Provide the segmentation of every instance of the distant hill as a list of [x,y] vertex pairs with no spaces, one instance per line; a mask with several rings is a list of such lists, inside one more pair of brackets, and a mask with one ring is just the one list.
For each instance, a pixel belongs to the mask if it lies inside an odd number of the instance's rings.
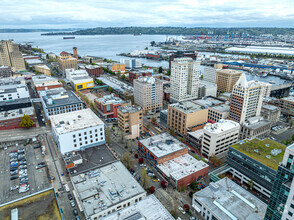
[[72,32],[73,31],[79,30],[79,28],[72,28],[70,29],[0,29],[0,33],[20,33],[37,32],[54,32],[52,31],[56,32],[61,31],[63,32],[68,31]]
[[251,35],[270,34],[277,35],[281,34],[285,34],[294,35],[294,28],[265,28],[261,27],[251,28],[219,28],[197,27],[193,28],[177,27],[108,27],[104,28],[102,27],[93,28],[69,32],[54,32],[43,34],[46,35],[90,35],[127,34],[135,34],[158,35],[186,35],[207,34],[208,32],[212,32],[216,35],[224,35],[228,33],[238,33],[240,34],[244,32]]

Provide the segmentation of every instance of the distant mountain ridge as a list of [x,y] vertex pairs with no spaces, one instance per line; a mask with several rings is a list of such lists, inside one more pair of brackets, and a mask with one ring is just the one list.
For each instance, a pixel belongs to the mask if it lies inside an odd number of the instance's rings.
[[68,29],[69,28],[65,29],[0,29],[0,33],[20,33],[37,32],[44,32],[61,31],[75,31],[81,29],[79,28],[72,28]]
[[236,33],[240,34],[244,33],[252,35],[269,34],[277,35],[281,34],[285,34],[294,35],[294,28],[266,28],[262,27],[244,28],[220,28],[198,27],[189,28],[183,27],[104,27],[98,27],[94,28],[86,29],[69,32],[54,32],[43,34],[44,35],[96,35],[127,34],[133,34],[138,35],[136,34],[159,35],[194,35],[201,34],[205,35],[212,31],[216,35],[222,35]]

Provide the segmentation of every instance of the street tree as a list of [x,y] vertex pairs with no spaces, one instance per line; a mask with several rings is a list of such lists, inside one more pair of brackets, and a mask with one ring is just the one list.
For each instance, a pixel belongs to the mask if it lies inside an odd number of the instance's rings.
[[155,124],[156,124],[157,119],[154,117],[152,117],[151,120],[152,123]]
[[111,133],[108,127],[106,127],[105,132],[106,142],[109,144],[113,143],[112,142]]
[[141,169],[141,184],[144,189],[148,189],[149,188],[151,179],[150,178],[147,174],[147,171],[145,169]]
[[159,73],[162,73],[163,72],[163,68],[160,66],[158,70]]
[[131,155],[130,153],[126,151],[123,155],[122,160],[121,160],[124,165],[125,165],[127,169],[130,169],[132,167],[133,163],[133,158],[132,160]]
[[20,127],[25,128],[29,128],[33,126],[34,124],[33,120],[31,119],[29,115],[24,114],[20,123]]
[[122,74],[121,77],[122,80],[125,80],[125,74]]
[[111,87],[109,87],[108,90],[111,94],[113,92],[113,88]]

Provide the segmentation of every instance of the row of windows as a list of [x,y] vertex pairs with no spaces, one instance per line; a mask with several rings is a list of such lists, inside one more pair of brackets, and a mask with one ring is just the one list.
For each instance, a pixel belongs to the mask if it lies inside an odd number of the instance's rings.
[[[89,131],[89,134],[92,134],[93,132],[97,133],[98,132],[98,129],[96,129],[92,131],[92,130]],[[85,132],[83,133],[84,135],[87,135],[88,132]],[[81,136],[82,135],[82,133],[79,133],[78,136]],[[100,128],[100,130],[102,132],[103,131],[103,128]],[[76,136],[74,133],[73,138],[75,138]],[[102,134],[102,133],[101,133]]]

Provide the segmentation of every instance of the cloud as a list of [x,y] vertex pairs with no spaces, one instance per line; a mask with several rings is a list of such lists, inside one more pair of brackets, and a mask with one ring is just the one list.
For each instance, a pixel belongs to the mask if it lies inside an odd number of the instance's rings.
[[294,0],[197,0],[109,0],[105,1],[99,0],[41,0],[32,0],[20,1],[2,0],[0,11],[0,28],[46,28],[50,27],[55,28],[82,28],[116,26],[180,26],[195,27],[199,26],[222,27],[238,26],[243,27],[270,26],[285,27],[294,27]]

